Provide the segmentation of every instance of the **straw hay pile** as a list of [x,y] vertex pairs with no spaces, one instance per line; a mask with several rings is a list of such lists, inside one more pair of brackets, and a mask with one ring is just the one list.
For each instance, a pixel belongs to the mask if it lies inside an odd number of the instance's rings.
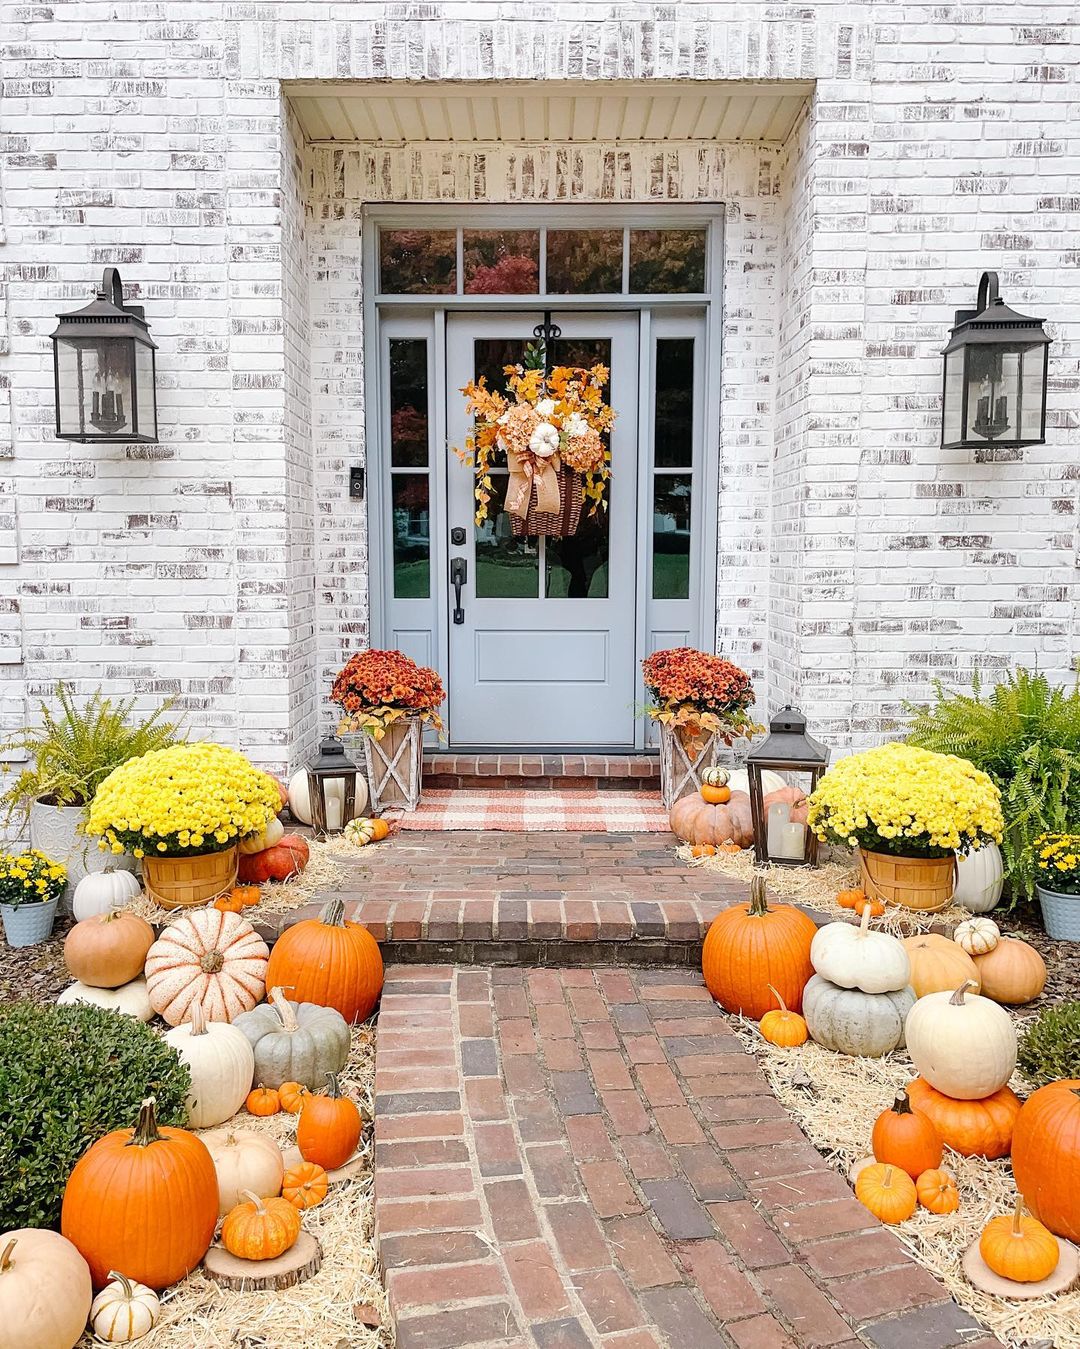
[[[980,1292],[969,1283],[960,1268],[963,1255],[990,1218],[1011,1211],[1017,1195],[1008,1158],[996,1161],[961,1157],[947,1150],[943,1165],[957,1177],[962,1205],[956,1214],[936,1216],[919,1207],[911,1219],[893,1229],[918,1261],[939,1278],[959,1303],[1010,1347],[1041,1344],[1059,1349],[1080,1349],[1080,1291],[1015,1303]],[[901,1051],[880,1059],[852,1058],[826,1050],[810,1041],[797,1049],[781,1049],[764,1042],[755,1023],[739,1019],[732,1023],[749,1048],[755,1053],[775,1094],[822,1154],[845,1175],[852,1164],[870,1154],[870,1135],[874,1119],[893,1102],[896,1091],[917,1076],[908,1058]],[[1015,1077],[1011,1085],[1021,1095],[1030,1089]]]
[[[302,1214],[303,1228],[316,1237],[324,1250],[321,1271],[305,1283],[283,1291],[241,1293],[222,1289],[199,1270],[163,1294],[161,1316],[157,1326],[140,1343],[140,1349],[336,1349],[344,1341],[349,1349],[384,1349],[392,1343],[392,1333],[373,1240],[372,1142],[368,1123],[359,1148],[367,1163],[360,1175],[332,1187],[325,1201]],[[356,1100],[366,1121],[373,1119],[375,1030],[372,1022],[353,1029],[351,1054],[341,1077],[343,1089]],[[296,1117],[285,1113],[258,1119],[241,1110],[230,1123],[239,1128],[270,1133],[285,1148],[294,1143]],[[101,1343],[88,1334],[80,1342],[79,1349],[89,1349]],[[356,1314],[362,1310],[363,1320],[377,1320],[381,1329],[369,1329]]]
[[[817,868],[772,865],[762,868],[756,866],[752,848],[734,854],[692,858],[689,845],[683,844],[676,851],[676,857],[690,865],[719,873],[731,879],[744,882],[748,888],[753,875],[760,870],[766,875],[768,888],[781,899],[799,904],[834,917],[852,920],[852,911],[843,909],[836,903],[836,896],[841,890],[861,887],[857,868],[848,857],[841,861],[827,860]],[[972,915],[965,909],[951,904],[944,909],[930,914],[889,906],[883,916],[874,920],[874,928],[902,936],[943,926],[949,929]]]

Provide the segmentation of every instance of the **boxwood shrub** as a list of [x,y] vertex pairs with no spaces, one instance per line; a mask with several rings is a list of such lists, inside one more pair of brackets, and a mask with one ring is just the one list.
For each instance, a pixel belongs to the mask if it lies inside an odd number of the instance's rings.
[[0,1230],[23,1227],[54,1227],[58,1224],[63,1191],[74,1164],[90,1144],[112,1130],[135,1125],[141,1100],[149,1094],[156,1096],[159,1122],[175,1125],[186,1124],[185,1096],[190,1086],[190,1073],[175,1051],[150,1027],[118,1013],[84,1005],[55,1006],[19,1001],[0,1008]]
[[1070,1001],[1045,1009],[1026,1025],[1020,1036],[1018,1063],[1025,1077],[1037,1087],[1059,1080],[1080,1078],[1080,1001]]

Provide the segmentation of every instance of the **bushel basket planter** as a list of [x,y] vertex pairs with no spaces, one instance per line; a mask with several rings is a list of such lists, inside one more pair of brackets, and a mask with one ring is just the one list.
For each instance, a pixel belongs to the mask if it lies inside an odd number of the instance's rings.
[[931,912],[945,908],[951,900],[956,880],[956,860],[954,854],[941,859],[900,857],[856,848],[865,892],[872,897],[913,910]]
[[148,895],[163,908],[170,909],[204,905],[227,893],[236,882],[238,863],[237,849],[235,845],[218,852],[179,857],[157,857],[147,854],[143,861],[144,884]]

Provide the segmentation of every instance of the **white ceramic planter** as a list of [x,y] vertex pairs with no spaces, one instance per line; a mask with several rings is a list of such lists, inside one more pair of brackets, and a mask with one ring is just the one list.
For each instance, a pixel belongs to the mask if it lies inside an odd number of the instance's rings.
[[136,859],[126,854],[120,856],[99,850],[96,839],[89,838],[78,832],[78,826],[86,817],[82,807],[59,807],[34,801],[30,813],[30,830],[31,846],[47,855],[51,860],[62,862],[68,869],[68,884],[61,901],[61,907],[66,912],[70,910],[74,887],[87,874],[104,870],[106,866],[131,871],[135,869]]
[[974,913],[986,913],[994,909],[1001,897],[1003,889],[1003,861],[998,845],[991,842],[965,856],[957,853],[957,879],[952,901]]

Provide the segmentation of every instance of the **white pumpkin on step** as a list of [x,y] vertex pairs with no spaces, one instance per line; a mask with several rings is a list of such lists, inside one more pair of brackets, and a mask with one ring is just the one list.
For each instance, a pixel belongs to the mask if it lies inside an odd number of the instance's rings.
[[884,932],[870,930],[871,904],[865,904],[859,926],[842,921],[830,923],[820,928],[812,940],[810,959],[815,971],[825,979],[838,987],[856,989],[869,994],[892,992],[907,988],[911,980],[911,967],[907,951],[898,939]]
[[284,835],[285,831],[283,823],[275,816],[268,823],[264,831],[241,839],[238,846],[240,854],[251,855],[265,850],[276,845]]

